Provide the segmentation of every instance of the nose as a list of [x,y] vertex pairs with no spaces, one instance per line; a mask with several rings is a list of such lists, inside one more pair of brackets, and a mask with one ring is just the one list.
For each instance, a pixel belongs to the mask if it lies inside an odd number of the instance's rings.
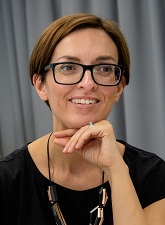
[[97,87],[97,85],[94,81],[92,77],[91,71],[87,69],[84,73],[84,75],[82,79],[78,84],[79,89],[80,88],[83,88],[87,90],[95,90]]

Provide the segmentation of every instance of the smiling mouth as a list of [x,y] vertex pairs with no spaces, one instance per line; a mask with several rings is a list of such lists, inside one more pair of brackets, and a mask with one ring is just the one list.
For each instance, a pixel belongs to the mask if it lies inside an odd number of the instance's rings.
[[98,100],[90,99],[70,99],[70,103],[71,102],[75,104],[84,104],[89,105],[90,104],[94,104],[98,103]]

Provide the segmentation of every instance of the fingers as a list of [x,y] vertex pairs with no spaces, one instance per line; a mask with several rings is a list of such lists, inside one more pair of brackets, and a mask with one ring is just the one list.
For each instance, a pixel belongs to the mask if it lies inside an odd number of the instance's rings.
[[65,147],[69,140],[69,138],[55,138],[54,141],[54,143],[62,147]]
[[73,135],[76,133],[77,129],[66,129],[68,130],[57,131],[59,132],[54,132],[54,136],[58,138],[69,137],[73,136]]
[[93,141],[92,139],[100,139],[104,138],[105,134],[107,135],[107,132],[105,132],[107,129],[109,130],[109,122],[105,121],[101,121],[99,122],[94,124],[94,126],[90,127],[92,126],[87,125],[83,127],[78,130],[74,129],[70,129],[57,132],[54,133],[55,138],[54,141],[57,144],[63,147],[64,147],[63,152],[66,153],[71,153],[82,148],[85,144]]
[[70,139],[66,145],[63,150],[64,153],[71,153],[76,150],[81,149],[85,143],[90,142],[88,141],[94,138],[98,135],[98,131],[96,127],[89,127],[89,125],[87,125],[83,127],[78,130]]
[[66,152],[70,153],[73,152],[76,148],[76,146],[78,150],[78,147],[82,146],[82,144],[79,145],[80,141],[80,138],[83,139],[83,142],[86,140],[82,138],[84,137],[81,137],[84,132],[88,129],[87,126],[83,126],[85,127],[80,128],[70,139],[66,145],[63,150],[64,153],[68,153]]
[[[78,130],[76,129],[70,129],[57,132],[54,132],[54,138],[55,136],[54,142],[62,147],[64,147],[63,152],[66,153],[70,153],[74,151],[76,149],[80,149],[86,141],[90,139],[91,133],[89,132],[85,132],[89,129],[89,125],[86,125]],[[90,129],[92,128],[91,126]]]
[[60,131],[58,132],[54,132],[54,134],[55,140],[54,138],[54,143],[62,147],[65,147],[68,142],[73,135],[74,135],[77,130],[75,129],[69,129],[67,130]]

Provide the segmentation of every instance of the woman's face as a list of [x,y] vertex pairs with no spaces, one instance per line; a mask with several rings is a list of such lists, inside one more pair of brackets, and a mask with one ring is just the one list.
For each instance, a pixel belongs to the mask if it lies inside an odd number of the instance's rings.
[[[86,71],[82,81],[77,84],[71,85],[63,85],[55,83],[52,73],[51,68],[47,73],[45,81],[42,85],[41,91],[44,92],[40,96],[44,101],[48,100],[52,111],[54,131],[69,128],[79,128],[87,124],[91,121],[96,122],[107,118],[112,109],[115,102],[117,102],[123,90],[124,86],[124,81],[121,81],[119,85],[110,87],[97,85],[93,80],[91,74],[89,70]],[[56,47],[52,56],[50,63],[61,62],[72,62],[84,64],[86,65],[102,63],[107,63],[118,64],[118,52],[116,46],[110,37],[102,30],[91,28],[87,28],[85,29],[77,30],[62,39]],[[92,100],[89,105],[83,103],[86,100]],[[82,103],[76,103],[78,100],[82,100]]]

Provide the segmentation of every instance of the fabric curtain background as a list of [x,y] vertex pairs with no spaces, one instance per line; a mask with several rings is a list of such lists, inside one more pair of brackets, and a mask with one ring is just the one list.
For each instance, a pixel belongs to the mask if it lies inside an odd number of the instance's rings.
[[62,0],[0,0],[0,155],[5,156],[17,148],[21,147],[27,143],[36,139],[52,130],[52,120],[51,113],[45,103],[40,100],[30,82],[28,70],[28,60],[35,43],[46,26],[59,17],[72,13],[90,13],[95,14],[104,18],[109,18],[118,22],[127,40],[130,49],[131,57],[131,75],[130,84],[126,87],[123,95],[118,104],[116,104],[113,112],[108,118],[113,125],[117,138],[122,139],[140,148],[153,152],[157,154],[165,159],[165,58],[165,0]]

